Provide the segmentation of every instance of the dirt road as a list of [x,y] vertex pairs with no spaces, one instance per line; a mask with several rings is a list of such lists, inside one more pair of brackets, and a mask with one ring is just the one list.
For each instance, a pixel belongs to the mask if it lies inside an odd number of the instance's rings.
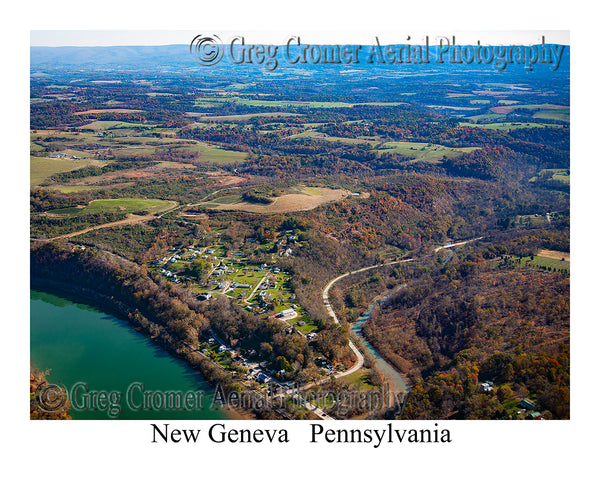
[[131,225],[146,222],[157,217],[153,214],[150,214],[141,216],[139,215],[129,214],[128,217],[122,220],[107,223],[86,228],[85,229],[51,238],[50,240],[57,240],[61,239],[70,238],[86,233],[90,231],[124,225]]

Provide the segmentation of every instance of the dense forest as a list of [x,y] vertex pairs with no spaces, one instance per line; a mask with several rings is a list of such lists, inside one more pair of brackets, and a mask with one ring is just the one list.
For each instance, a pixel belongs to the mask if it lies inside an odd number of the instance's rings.
[[[522,397],[537,398],[542,408],[550,411],[555,418],[565,418],[569,411],[569,280],[563,273],[543,272],[486,261],[480,252],[473,252],[459,262],[446,264],[436,275],[428,273],[407,281],[407,285],[386,299],[364,330],[367,336],[384,356],[413,379],[415,386],[405,414],[410,418],[510,418],[504,407],[516,391]],[[481,393],[477,386],[486,380],[499,386],[493,394]]]

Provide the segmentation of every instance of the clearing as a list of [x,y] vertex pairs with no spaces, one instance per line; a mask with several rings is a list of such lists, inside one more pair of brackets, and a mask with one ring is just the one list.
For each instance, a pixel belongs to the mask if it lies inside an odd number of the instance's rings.
[[268,214],[310,210],[329,202],[337,201],[352,194],[345,189],[334,189],[322,187],[304,187],[299,189],[297,193],[289,193],[273,198],[272,204],[256,204],[242,201],[240,196],[234,195],[229,195],[210,200],[210,202],[199,204],[202,206],[218,210],[237,210],[255,213],[261,213]]
[[113,109],[92,109],[84,111],[79,112],[75,112],[75,115],[82,115],[102,113],[132,113],[143,112],[143,110],[134,109],[120,108],[115,108]]
[[542,257],[551,258],[549,259],[559,260],[567,262],[570,262],[570,253],[563,252],[552,250],[543,249],[538,252],[538,256]]
[[529,128],[542,128],[546,127],[553,128],[563,128],[563,125],[552,124],[542,123],[520,122],[507,122],[491,123],[485,124],[475,123],[461,122],[459,126],[474,128],[493,129],[503,131],[507,131],[512,129]]
[[[30,156],[30,186],[39,185],[47,178],[57,173],[65,172],[75,170],[92,164],[95,161],[88,159],[78,159],[56,158]],[[105,163],[101,163],[103,166]]]
[[413,161],[421,161],[431,163],[438,163],[442,160],[444,156],[449,158],[457,156],[463,153],[468,153],[480,147],[471,147],[453,148],[431,143],[407,142],[386,142],[376,151],[391,153],[398,153],[413,158]]
[[126,198],[118,199],[101,199],[91,201],[87,206],[73,207],[52,210],[48,213],[55,214],[70,214],[74,215],[95,213],[110,212],[140,213],[141,212],[154,214],[176,206],[178,202],[155,199]]

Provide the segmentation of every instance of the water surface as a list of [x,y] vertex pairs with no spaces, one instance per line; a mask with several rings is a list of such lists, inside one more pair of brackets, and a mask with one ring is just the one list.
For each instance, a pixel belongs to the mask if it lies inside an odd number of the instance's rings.
[[[71,416],[75,419],[107,419],[111,417],[125,419],[226,419],[226,412],[212,409],[213,390],[199,374],[136,331],[126,322],[88,305],[77,303],[49,293],[31,290],[30,295],[30,355],[31,363],[41,370],[51,369],[47,379],[49,383],[61,384],[76,395],[70,400],[83,408],[71,408]],[[188,400],[188,410],[176,410],[171,396],[171,408],[166,405],[169,399],[167,391],[193,393]],[[107,392],[107,399],[102,402],[99,392]],[[98,394],[94,400],[94,391]],[[147,407],[153,410],[143,410]]]

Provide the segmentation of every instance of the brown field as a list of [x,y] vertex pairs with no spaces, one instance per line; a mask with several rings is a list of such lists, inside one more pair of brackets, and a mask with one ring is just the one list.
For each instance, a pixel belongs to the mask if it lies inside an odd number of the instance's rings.
[[[347,196],[351,195],[351,192],[341,189],[334,189],[319,187],[304,188],[303,193],[291,193],[276,197],[272,203],[267,205],[242,202],[231,204],[222,204],[213,208],[217,210],[239,210],[254,213],[260,213],[269,214],[311,210],[323,204],[339,200]],[[209,203],[218,203],[218,199],[207,202]]]
[[99,113],[133,113],[142,112],[143,110],[130,109],[124,108],[116,108],[112,109],[93,109],[74,113],[76,114],[74,115],[79,115]]
[[168,161],[162,161],[149,169],[173,169],[177,170],[186,169],[196,169],[197,167],[196,165],[189,163],[184,163]]
[[508,107],[493,107],[489,109],[494,113],[503,114],[507,114],[513,111],[515,109]]
[[190,112],[186,112],[186,115],[192,117],[197,117],[198,120],[206,121],[210,120],[219,121],[228,121],[243,120],[251,118],[260,117],[282,117],[299,116],[303,115],[298,113],[278,112],[263,112],[247,114],[232,115],[212,116],[202,113]]
[[204,175],[208,177],[214,177],[220,184],[225,186],[234,185],[245,182],[252,177],[250,176],[243,177],[239,176],[228,175],[221,171],[215,172],[204,172]]
[[538,252],[538,256],[541,256],[557,260],[563,260],[564,258],[564,261],[570,262],[570,253],[563,252],[551,250],[547,250],[543,249]]

